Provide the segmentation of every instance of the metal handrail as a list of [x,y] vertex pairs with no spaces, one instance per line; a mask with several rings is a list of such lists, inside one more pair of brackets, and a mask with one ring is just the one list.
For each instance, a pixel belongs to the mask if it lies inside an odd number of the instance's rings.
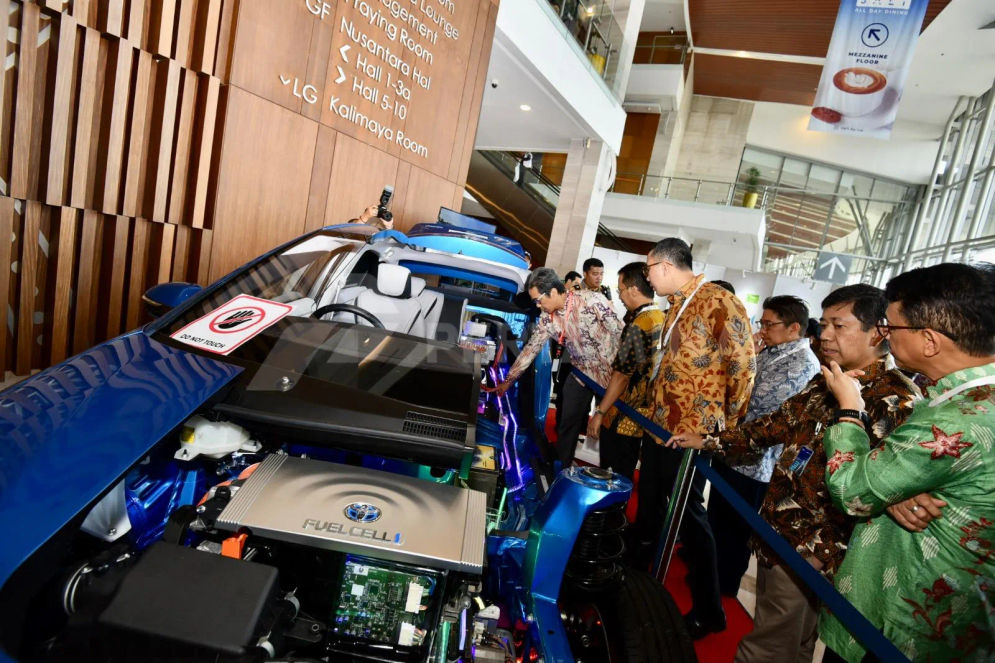
[[[506,176],[510,178],[514,176],[514,168],[507,169],[505,160],[501,157],[510,157],[515,161],[519,161],[519,155],[513,152],[478,150],[480,154]],[[526,178],[534,178],[535,182],[542,185],[557,195],[558,202],[560,191],[560,186],[554,183],[539,171],[529,168],[523,174],[523,184]],[[599,222],[598,227],[598,234],[602,235],[612,241],[620,251],[629,251],[629,246],[625,241]],[[553,205],[532,188],[527,186],[522,189],[540,204],[546,206],[548,210],[555,215],[557,205]]]

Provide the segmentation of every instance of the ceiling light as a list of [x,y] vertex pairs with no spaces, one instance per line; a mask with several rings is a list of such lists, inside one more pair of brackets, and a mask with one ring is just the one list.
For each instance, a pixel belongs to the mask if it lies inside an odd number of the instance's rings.
[[523,111],[531,111],[531,106],[526,104],[522,104],[518,107]]
[[586,9],[586,11],[587,15],[592,16],[593,16],[595,12],[595,8],[593,6]]

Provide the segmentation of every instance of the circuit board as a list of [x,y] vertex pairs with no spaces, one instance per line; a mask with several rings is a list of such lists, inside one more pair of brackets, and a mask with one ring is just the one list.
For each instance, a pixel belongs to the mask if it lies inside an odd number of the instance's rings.
[[423,644],[432,626],[430,622],[438,578],[429,572],[414,572],[402,566],[347,555],[345,562],[342,581],[331,633],[341,637],[354,638],[391,645],[417,647]]

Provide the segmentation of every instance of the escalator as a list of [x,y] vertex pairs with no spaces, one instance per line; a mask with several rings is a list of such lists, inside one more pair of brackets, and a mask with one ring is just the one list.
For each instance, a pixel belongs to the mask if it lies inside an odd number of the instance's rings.
[[[494,218],[502,233],[519,241],[531,255],[533,265],[541,265],[545,263],[556,208],[559,201],[560,188],[539,172],[524,168],[518,184],[514,180],[520,155],[510,152],[477,150],[472,154],[467,178],[466,189]],[[624,241],[599,224],[596,244],[623,251],[630,250]]]

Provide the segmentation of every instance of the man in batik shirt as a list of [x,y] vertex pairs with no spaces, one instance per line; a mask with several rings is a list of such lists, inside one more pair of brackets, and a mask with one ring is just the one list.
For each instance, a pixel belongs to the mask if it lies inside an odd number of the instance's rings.
[[[670,306],[665,319],[659,370],[653,385],[654,422],[671,432],[710,433],[736,424],[746,413],[756,367],[750,324],[744,305],[733,293],[693,272],[690,246],[676,237],[661,240],[648,255],[647,277],[657,294],[668,298]],[[714,590],[718,583],[715,559],[715,544],[703,506],[704,477],[696,473],[681,523],[680,534],[689,561],[691,589],[696,609],[686,617],[689,629],[696,638],[725,628],[725,613]],[[652,441],[644,443],[640,481],[639,508],[635,530],[638,541],[635,558],[637,562],[647,561],[661,533],[666,507],[683,454]]]
[[[806,304],[798,297],[783,295],[766,298],[763,304],[759,333],[763,348],[757,358],[757,374],[744,423],[775,411],[789,398],[798,393],[819,371],[819,362],[805,337],[809,313]],[[716,490],[710,496],[707,512],[716,543],[719,586],[714,590],[726,596],[736,596],[742,577],[747,570],[751,554],[749,543],[752,531],[748,524]],[[714,468],[757,513],[762,506],[776,462],[781,452],[781,444],[768,448],[760,462],[731,467],[720,461],[712,463]]]
[[[732,464],[758,462],[770,447],[783,444],[783,451],[775,467],[760,516],[815,568],[831,579],[842,560],[855,521],[834,507],[824,480],[827,457],[821,441],[839,406],[822,376],[817,376],[801,391],[772,413],[713,436],[684,434],[673,437],[671,442],[689,448],[703,448]],[[823,300],[821,345],[825,355],[850,370],[863,370],[860,379],[871,426],[872,444],[876,444],[908,416],[920,394],[914,384],[896,367],[887,352],[887,343],[874,327],[887,307],[883,291],[866,284],[839,288]],[[735,657],[737,663],[768,663],[776,661],[811,661],[818,632],[817,602],[813,594],[766,545],[754,537],[754,547],[758,562],[757,596],[753,631],[742,638]]]
[[613,372],[605,393],[588,424],[587,434],[589,438],[600,439],[600,465],[632,479],[638,459],[643,432],[642,428],[629,418],[621,414],[614,405],[620,396],[624,403],[648,415],[648,387],[653,368],[653,359],[661,337],[664,315],[654,301],[654,293],[644,273],[645,263],[635,262],[625,265],[618,273],[618,295],[627,310],[618,351],[612,365]]
[[[553,339],[565,346],[574,366],[603,387],[607,387],[612,372],[611,363],[617,351],[622,325],[609,302],[599,293],[586,290],[568,290],[553,269],[540,268],[533,271],[525,285],[529,296],[543,312],[531,336],[511,368],[505,381],[496,387],[497,394],[503,395],[531,363],[547,341]],[[565,467],[572,461],[579,435],[584,430],[594,394],[576,376],[570,375],[563,387],[563,412],[557,412],[557,453]]]
[[[906,422],[891,432],[876,449],[868,438],[880,432],[863,419],[868,400],[836,366],[823,370],[843,410],[824,436],[829,461],[824,475],[834,502],[849,514],[866,519],[855,528],[845,559],[835,578],[836,588],[912,661],[995,661],[995,387],[995,288],[982,272],[964,264],[943,264],[902,274],[886,284],[887,316],[878,329],[889,338],[895,359],[903,368],[923,374],[933,382]],[[826,660],[862,661],[864,649],[830,613],[822,612],[819,633],[829,649]],[[936,503],[946,504],[937,520],[927,514]],[[911,530],[898,524],[912,521]],[[925,519],[925,528],[913,523]]]

